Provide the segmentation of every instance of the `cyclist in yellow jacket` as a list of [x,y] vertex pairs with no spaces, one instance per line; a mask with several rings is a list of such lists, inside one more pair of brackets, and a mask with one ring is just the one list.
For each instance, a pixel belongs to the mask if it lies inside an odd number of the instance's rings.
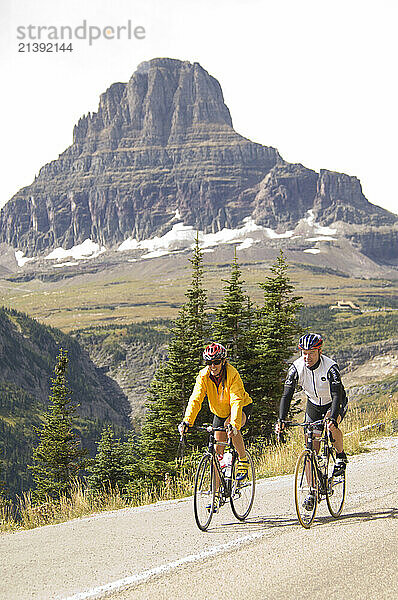
[[[242,435],[240,431],[250,417],[253,407],[251,398],[245,390],[242,380],[236,368],[227,362],[227,350],[221,344],[213,342],[204,349],[203,356],[206,367],[200,370],[186,409],[184,418],[178,429],[181,434],[186,433],[189,427],[193,425],[202,405],[203,399],[207,397],[210,409],[214,416],[213,421],[213,427],[227,427],[227,432],[215,431],[215,440],[225,442],[228,435],[237,451],[239,456],[237,467],[237,479],[243,479],[247,477],[249,465],[246,455],[245,447]],[[219,455],[223,454],[224,446],[216,446],[216,450]]]

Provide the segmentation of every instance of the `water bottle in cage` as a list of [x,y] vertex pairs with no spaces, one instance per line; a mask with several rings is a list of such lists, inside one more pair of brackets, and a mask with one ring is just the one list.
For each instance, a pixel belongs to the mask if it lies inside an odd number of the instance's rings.
[[232,456],[231,452],[227,451],[226,451],[220,461],[220,466],[221,466],[224,477],[229,478],[231,477],[232,469]]
[[326,468],[326,458],[323,454],[319,454],[317,457],[317,463],[320,473],[320,482],[321,492],[325,494],[325,488]]

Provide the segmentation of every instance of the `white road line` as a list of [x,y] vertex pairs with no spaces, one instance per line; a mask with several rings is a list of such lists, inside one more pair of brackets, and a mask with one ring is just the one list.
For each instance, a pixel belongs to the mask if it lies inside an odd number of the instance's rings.
[[167,573],[181,566],[191,563],[199,562],[213,556],[225,553],[230,550],[264,537],[268,533],[265,531],[244,536],[227,543],[212,547],[197,554],[192,554],[175,561],[136,574],[74,595],[66,598],[58,598],[58,600],[74,600],[99,599],[112,592],[119,591],[132,585],[142,583],[147,581],[153,577]]

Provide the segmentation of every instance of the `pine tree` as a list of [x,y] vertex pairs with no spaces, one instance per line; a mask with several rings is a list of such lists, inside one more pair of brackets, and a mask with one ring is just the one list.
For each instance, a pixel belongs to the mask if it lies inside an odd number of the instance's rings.
[[79,475],[86,463],[86,450],[82,449],[76,434],[73,430],[73,417],[77,408],[72,403],[66,379],[68,363],[67,351],[61,348],[59,353],[54,371],[54,376],[52,383],[49,407],[43,418],[44,422],[41,428],[34,428],[39,436],[39,443],[33,452],[33,459],[34,465],[30,466],[36,486],[34,497],[41,502],[47,497],[58,499],[60,495],[68,493],[73,482]]
[[227,347],[229,360],[235,364],[239,363],[239,357],[245,342],[245,334],[247,333],[248,315],[246,306],[247,298],[243,290],[243,282],[241,279],[241,271],[238,264],[235,247],[235,253],[234,260],[231,267],[231,274],[229,280],[222,280],[226,284],[223,289],[225,294],[222,301],[216,312],[216,317],[213,325],[214,335],[214,339],[223,343]]
[[[207,317],[205,312],[206,302],[206,295],[202,282],[203,278],[202,255],[197,236],[192,259],[192,277],[191,284],[186,293],[187,301],[181,308],[176,320],[168,350],[168,360],[157,369],[148,393],[146,414],[142,432],[142,442],[143,466],[146,473],[158,478],[164,473],[173,471],[173,462],[176,457],[178,442],[177,426],[182,420],[197,374],[202,365],[202,352],[208,330]],[[208,417],[208,411],[202,411]],[[194,435],[191,440],[197,441]]]
[[241,271],[238,263],[235,249],[234,261],[231,266],[231,274],[229,279],[225,281],[223,300],[216,311],[216,317],[213,325],[214,339],[224,344],[228,351],[228,359],[238,370],[242,378],[246,390],[250,395],[256,386],[252,376],[252,371],[256,334],[253,324],[255,314],[254,307],[249,297],[244,291],[243,287],[244,283],[241,277]]
[[191,372],[195,374],[202,365],[202,359],[203,345],[209,330],[208,320],[205,311],[207,300],[206,293],[203,287],[203,254],[200,248],[198,234],[197,234],[193,251],[193,257],[189,260],[192,265],[192,278],[190,286],[185,294],[188,300],[185,306],[187,329],[191,338],[189,346],[191,360],[192,358]]
[[134,466],[136,461],[132,454],[132,441],[127,442],[123,442],[115,437],[114,431],[111,425],[107,425],[102,429],[101,438],[97,445],[97,453],[88,470],[89,474],[87,480],[90,488],[97,491],[111,491],[117,489],[122,491],[124,486],[131,480],[136,473],[134,473]]
[[0,525],[6,523],[10,520],[13,520],[13,507],[11,499],[7,497],[6,483],[3,480],[3,461],[2,457],[4,449],[0,448]]
[[291,283],[287,273],[288,267],[282,249],[275,262],[271,267],[272,276],[267,276],[259,286],[264,292],[264,304],[258,309],[255,327],[257,331],[257,342],[255,350],[255,364],[253,368],[253,375],[257,381],[258,385],[252,420],[252,430],[258,435],[269,437],[276,417],[286,372],[288,366],[287,361],[292,356],[295,343],[300,331],[297,321],[297,314],[301,307],[300,297],[293,295],[294,287]]

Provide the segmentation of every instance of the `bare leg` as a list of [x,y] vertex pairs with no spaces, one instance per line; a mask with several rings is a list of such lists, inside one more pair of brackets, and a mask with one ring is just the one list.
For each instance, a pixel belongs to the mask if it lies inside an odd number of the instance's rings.
[[[338,453],[343,452],[343,435],[340,429],[332,423],[328,422],[327,425],[328,429],[332,435],[333,441],[333,445]],[[341,423],[341,417],[340,414],[337,418],[337,423]],[[325,416],[326,420],[330,415],[330,409]]]
[[331,423],[327,426],[332,435],[333,439],[333,444],[337,452],[339,453],[343,452],[343,435],[340,429]]
[[[226,432],[222,431],[215,431],[215,439],[216,441],[225,442],[223,443],[227,442],[227,436]],[[225,448],[225,446],[220,444],[219,446],[216,442],[216,444],[215,448],[218,455],[223,455]]]
[[[246,454],[244,442],[242,435],[240,431],[238,431],[236,435],[231,438],[234,446],[239,455],[239,459],[242,460],[246,458]],[[246,416],[243,412],[242,415],[242,423],[241,427],[245,426],[246,420]],[[225,422],[225,426],[227,426],[230,422],[230,416]]]

